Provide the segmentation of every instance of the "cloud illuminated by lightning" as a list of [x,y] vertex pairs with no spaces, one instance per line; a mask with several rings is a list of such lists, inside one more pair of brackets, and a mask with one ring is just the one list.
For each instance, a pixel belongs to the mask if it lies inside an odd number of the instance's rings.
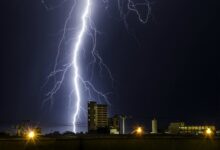
[[[107,9],[111,2],[112,1],[106,0],[82,0],[83,4],[82,12],[79,12],[80,16],[80,28],[72,29],[68,29],[68,25],[72,19],[72,15],[78,1],[79,0],[72,0],[74,2],[72,6],[64,24],[63,33],[59,42],[58,47],[57,53],[53,70],[47,78],[46,84],[52,77],[54,80],[54,84],[51,90],[46,94],[46,98],[43,103],[48,102],[53,103],[53,98],[57,92],[61,89],[61,86],[64,82],[67,73],[71,70],[72,77],[73,89],[69,96],[72,105],[74,105],[73,118],[72,124],[74,133],[78,132],[77,130],[77,126],[79,119],[79,115],[80,111],[84,109],[82,105],[82,97],[83,93],[82,86],[89,96],[86,102],[90,99],[94,99],[94,94],[100,98],[106,102],[104,103],[110,104],[108,97],[109,92],[105,93],[101,92],[102,90],[97,89],[95,85],[91,82],[93,78],[94,74],[94,66],[97,65],[101,74],[104,68],[109,77],[112,82],[114,81],[113,76],[110,70],[103,60],[101,56],[98,52],[96,48],[97,40],[97,35],[99,32],[96,27],[91,18],[91,8],[93,4],[97,1],[96,3],[105,2]],[[139,21],[144,24],[148,21],[151,10],[150,3],[148,0],[142,0],[142,2],[135,2],[132,0],[118,0],[118,7],[120,14],[120,16],[123,20],[127,29],[128,27],[127,18],[130,12],[134,12],[137,16]],[[83,50],[82,44],[86,36],[90,37],[93,45],[90,51],[89,51],[92,57],[92,61],[88,64],[92,69],[91,76],[90,80],[85,80],[81,74],[84,67],[80,63],[80,55]],[[72,30],[76,33],[75,41],[71,50],[72,55],[71,62],[66,64],[61,67],[58,67],[58,62],[62,49],[62,45],[66,39],[65,40],[67,33]],[[146,7],[146,14],[142,15],[138,9],[141,6]],[[47,10],[53,9],[47,5],[47,0],[42,0],[42,4],[44,5]],[[61,4],[65,3],[65,2],[70,0],[63,0]],[[74,95],[74,102],[72,96],[72,95]],[[88,53],[88,50],[85,51]]]

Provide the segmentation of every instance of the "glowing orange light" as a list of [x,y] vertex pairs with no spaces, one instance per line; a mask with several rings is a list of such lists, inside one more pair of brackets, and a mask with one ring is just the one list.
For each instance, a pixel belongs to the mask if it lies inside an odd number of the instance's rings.
[[28,138],[31,139],[33,139],[35,136],[35,132],[34,131],[30,131],[28,134]]
[[207,128],[205,132],[207,136],[208,135],[211,135],[213,133],[211,129],[209,128]]
[[140,127],[139,126],[136,130],[137,135],[138,134],[142,134],[143,133],[143,129]]
[[34,130],[30,130],[28,131],[27,131],[26,135],[26,139],[29,141],[35,141],[37,138],[37,134]]

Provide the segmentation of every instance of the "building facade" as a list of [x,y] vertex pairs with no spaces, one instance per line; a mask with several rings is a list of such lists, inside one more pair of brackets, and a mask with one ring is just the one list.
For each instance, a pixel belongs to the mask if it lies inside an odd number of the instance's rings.
[[171,134],[179,134],[180,130],[180,126],[181,127],[185,126],[185,123],[183,122],[173,122],[172,124],[171,122],[168,128],[168,133]]
[[214,133],[215,133],[215,126],[204,126],[198,125],[200,126],[186,126],[180,127],[180,132],[179,130],[180,134],[195,134],[193,135],[205,134],[206,130],[209,129]]
[[96,131],[102,128],[107,128],[108,126],[108,109],[107,105],[101,104],[97,104],[96,102],[92,101],[91,100],[88,104],[88,132],[91,132]]
[[168,130],[169,133],[172,134],[186,134],[195,135],[204,134],[207,129],[210,129],[214,134],[216,129],[215,126],[211,125],[196,125],[198,126],[192,125],[185,125],[185,123],[183,122],[178,122],[174,123],[170,123]]

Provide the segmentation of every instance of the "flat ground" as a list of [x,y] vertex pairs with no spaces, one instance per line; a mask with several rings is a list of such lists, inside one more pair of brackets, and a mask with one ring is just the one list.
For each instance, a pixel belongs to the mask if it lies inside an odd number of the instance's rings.
[[0,138],[0,150],[220,150],[220,138],[191,137],[169,136],[146,136],[142,137],[120,136],[87,136],[75,137],[55,137],[51,138],[41,137],[37,140],[33,142],[34,141],[29,141],[29,142],[24,139],[20,138],[5,138],[7,139]]

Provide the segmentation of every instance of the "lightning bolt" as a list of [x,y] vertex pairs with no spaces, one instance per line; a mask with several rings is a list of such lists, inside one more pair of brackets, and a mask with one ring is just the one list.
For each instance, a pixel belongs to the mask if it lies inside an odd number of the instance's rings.
[[87,19],[89,14],[90,8],[90,0],[86,0],[85,9],[83,14],[81,18],[82,20],[82,27],[80,32],[78,36],[78,40],[77,41],[74,49],[73,50],[74,53],[73,58],[73,63],[72,61],[74,68],[74,84],[76,96],[76,111],[74,112],[73,119],[73,132],[76,133],[76,122],[78,114],[79,114],[80,106],[81,99],[79,85],[78,81],[80,76],[79,73],[79,69],[78,54],[80,50],[80,46],[82,42],[82,39],[86,29],[87,25]]
[[[79,119],[79,112],[87,110],[83,108],[82,101],[82,95],[84,91],[80,88],[83,88],[88,95],[88,99],[94,99],[96,96],[100,102],[104,100],[107,104],[111,105],[108,99],[108,95],[113,93],[109,92],[103,93],[92,84],[93,77],[95,73],[94,70],[95,66],[98,66],[100,75],[101,77],[102,71],[105,70],[113,84],[114,79],[110,69],[104,62],[101,56],[98,52],[96,48],[97,42],[97,36],[100,32],[96,29],[95,24],[92,20],[90,15],[91,11],[92,3],[96,0],[84,0],[82,12],[80,18],[80,28],[73,29],[68,27],[69,22],[72,18],[72,15],[75,9],[76,3],[80,1],[77,0],[71,0],[74,2],[64,23],[64,27],[62,31],[62,35],[60,41],[58,45],[57,53],[53,70],[48,76],[45,85],[53,78],[54,83],[52,89],[47,93],[43,103],[49,102],[53,105],[53,100],[56,93],[60,90],[63,83],[69,71],[71,71],[73,89],[69,95],[70,103],[69,105],[74,106],[73,116],[72,120],[73,132],[76,133]],[[144,2],[136,3],[131,0],[118,0],[117,3],[120,14],[120,16],[124,22],[126,28],[128,28],[127,18],[131,12],[135,13],[141,23],[146,24],[149,19],[149,16],[151,12],[150,2],[147,0],[141,0]],[[85,39],[86,34],[90,37],[93,44],[90,52],[92,59],[88,66],[89,66],[92,72],[89,80],[85,80],[81,74],[82,66],[79,59],[80,55],[83,51],[82,44],[84,37]],[[66,39],[66,34],[73,30],[77,35],[74,39],[75,43],[71,51],[72,55],[71,62],[61,66],[62,67],[58,66],[59,61],[62,50],[62,45]],[[48,5],[46,0],[42,0],[42,3],[47,11],[62,6],[60,5],[68,0],[63,0],[60,4],[54,7]],[[146,13],[144,18],[138,9],[141,6],[146,7]],[[101,0],[106,6],[108,8],[110,1],[108,0]],[[72,96],[74,93],[74,104],[72,104],[73,100]],[[75,35],[70,35],[73,37]],[[95,1],[101,2],[97,0]]]

